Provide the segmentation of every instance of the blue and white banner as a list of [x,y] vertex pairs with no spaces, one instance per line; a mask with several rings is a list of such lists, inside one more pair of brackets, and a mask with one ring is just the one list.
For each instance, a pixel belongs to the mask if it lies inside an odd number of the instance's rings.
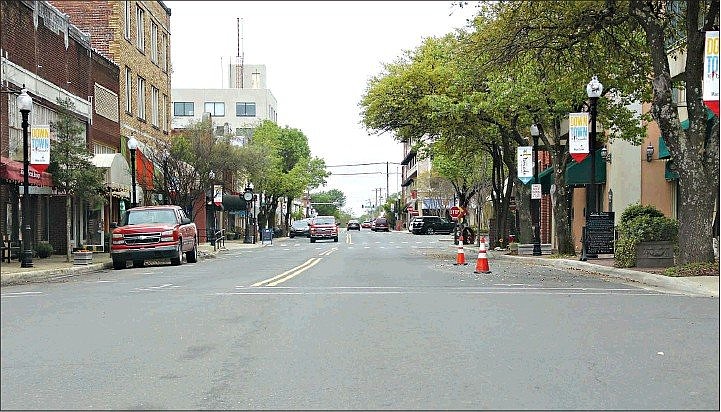
[[519,180],[525,184],[531,181],[533,177],[533,155],[532,146],[519,146],[517,149],[517,171]]

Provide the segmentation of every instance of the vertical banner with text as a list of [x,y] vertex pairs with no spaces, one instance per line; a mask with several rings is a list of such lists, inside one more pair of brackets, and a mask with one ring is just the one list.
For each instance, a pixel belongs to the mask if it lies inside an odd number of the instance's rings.
[[532,146],[518,146],[517,149],[517,172],[519,180],[525,184],[531,181],[533,177]]
[[588,155],[589,151],[589,113],[585,112],[580,113],[569,113],[569,152],[573,159],[578,163],[584,160]]
[[705,38],[704,68],[703,85],[703,100],[705,105],[711,109],[716,116],[719,116],[719,83],[720,79],[719,74],[719,31],[707,31]]
[[216,206],[221,206],[223,201],[223,186],[221,185],[214,185],[213,188],[213,201]]
[[35,126],[31,128],[30,157],[30,163],[34,169],[42,173],[48,168],[50,161],[50,126]]

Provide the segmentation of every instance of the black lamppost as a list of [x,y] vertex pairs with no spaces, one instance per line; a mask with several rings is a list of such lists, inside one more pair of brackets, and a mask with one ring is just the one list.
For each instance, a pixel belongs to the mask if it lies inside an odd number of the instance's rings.
[[33,102],[23,85],[20,95],[17,98],[17,105],[22,115],[23,145],[23,170],[24,174],[23,181],[23,193],[22,212],[23,232],[21,260],[21,267],[26,268],[33,267],[32,257],[32,253],[31,229],[29,217],[29,170],[28,145],[28,131],[29,123],[28,119],[33,107]]
[[246,203],[246,223],[245,228],[244,243],[248,244],[253,243],[253,237],[250,230],[251,222],[250,218],[252,201],[253,201],[254,197],[253,189],[250,182],[249,182],[244,191],[243,198]]
[[594,75],[586,87],[587,94],[590,101],[590,115],[591,129],[589,139],[589,151],[591,156],[590,163],[590,184],[586,185],[586,194],[587,202],[586,213],[582,237],[582,248],[581,261],[586,261],[588,256],[587,251],[586,226],[590,215],[596,211],[595,153],[596,135],[597,104],[603,90],[603,86],[598,80],[597,76]]
[[[531,207],[531,215],[533,223],[533,256],[541,256],[540,225],[540,205],[541,207],[540,199],[534,199],[532,198],[530,203]],[[530,128],[531,135],[533,139],[533,159],[534,181],[535,185],[539,183],[538,178],[538,140],[540,133],[536,124],[532,124]]]
[[138,141],[133,135],[128,139],[127,146],[130,151],[131,161],[131,184],[132,188],[131,201],[131,208],[137,207],[136,192],[136,150],[138,146]]

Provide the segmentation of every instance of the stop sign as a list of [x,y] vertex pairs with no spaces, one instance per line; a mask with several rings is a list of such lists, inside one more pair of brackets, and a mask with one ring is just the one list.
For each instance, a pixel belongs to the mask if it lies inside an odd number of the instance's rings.
[[461,208],[456,206],[455,206],[451,208],[449,212],[450,212],[450,216],[454,219],[456,219],[460,217],[461,213]]

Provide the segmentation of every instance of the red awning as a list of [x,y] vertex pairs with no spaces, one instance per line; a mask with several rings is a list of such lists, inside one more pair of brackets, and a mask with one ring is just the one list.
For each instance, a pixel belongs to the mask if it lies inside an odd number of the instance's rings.
[[153,178],[154,174],[154,166],[152,162],[143,154],[141,150],[136,150],[136,173],[138,184],[146,190],[154,190],[154,182]]
[[[0,157],[0,179],[13,182],[20,184],[23,184],[24,169],[22,162],[13,160],[5,157]],[[30,165],[28,169],[29,184],[33,186],[44,186],[53,187],[52,174],[44,172],[39,172]]]

